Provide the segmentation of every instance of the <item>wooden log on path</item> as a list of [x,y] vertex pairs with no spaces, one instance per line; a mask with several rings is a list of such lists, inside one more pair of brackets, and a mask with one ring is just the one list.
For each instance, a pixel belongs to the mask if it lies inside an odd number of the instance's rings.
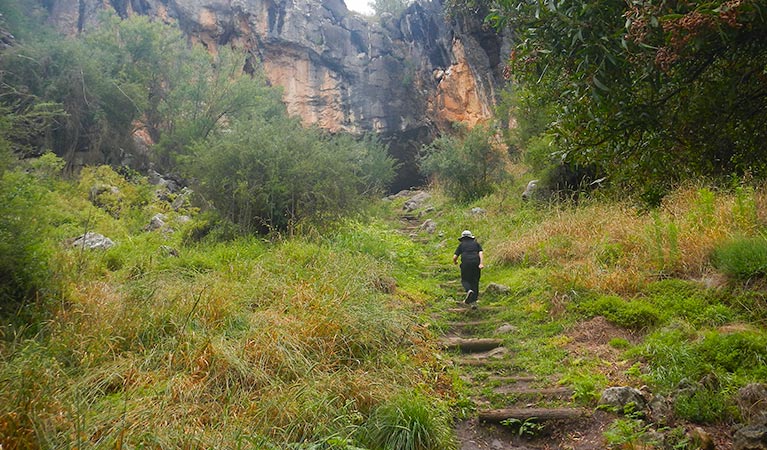
[[488,351],[503,346],[503,341],[499,339],[493,339],[481,338],[475,339],[453,338],[443,340],[443,346],[448,350],[458,350],[464,353],[474,353]]
[[579,419],[587,416],[587,410],[580,408],[513,408],[509,409],[503,409],[480,411],[478,417],[480,422],[493,423],[500,423],[506,420],[515,420],[523,422],[527,420],[549,421],[552,420],[568,420]]

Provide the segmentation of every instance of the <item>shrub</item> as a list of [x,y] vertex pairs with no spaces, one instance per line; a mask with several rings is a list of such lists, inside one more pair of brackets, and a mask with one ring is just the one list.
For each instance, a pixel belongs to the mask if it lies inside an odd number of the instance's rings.
[[469,131],[464,131],[457,137],[444,136],[437,139],[429,145],[424,147],[419,158],[419,165],[422,172],[443,185],[449,194],[460,200],[466,201],[476,199],[489,194],[494,190],[494,186],[506,177],[505,158],[500,149],[494,147],[492,140],[493,131],[485,127],[478,126]]
[[425,450],[432,450],[455,449],[456,445],[452,437],[452,428],[447,411],[442,405],[436,404],[425,396],[418,393],[402,393],[377,408],[372,414],[365,425],[362,440],[365,445],[372,449]]
[[701,388],[688,391],[684,391],[674,399],[674,411],[680,418],[697,423],[713,423],[725,419],[727,410],[727,401],[725,395],[720,391],[709,388]]
[[757,238],[751,238],[741,237],[722,244],[714,250],[712,258],[714,266],[725,273],[738,279],[745,280],[758,276],[762,276],[767,274],[767,240],[761,237]]
[[603,316],[612,323],[618,326],[631,329],[641,329],[654,326],[661,322],[661,314],[659,310],[652,305],[642,300],[638,300],[628,301],[616,296],[602,296],[595,299],[584,301],[576,307],[586,314],[591,317],[598,316]]

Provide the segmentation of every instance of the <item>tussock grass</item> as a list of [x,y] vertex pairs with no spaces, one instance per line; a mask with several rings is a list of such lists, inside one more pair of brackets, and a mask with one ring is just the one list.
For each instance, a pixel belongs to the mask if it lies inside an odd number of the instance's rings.
[[626,294],[636,293],[647,283],[662,277],[701,278],[712,271],[711,255],[715,248],[731,236],[744,233],[752,233],[765,223],[757,213],[756,205],[764,202],[762,190],[737,190],[733,192],[715,192],[703,187],[688,187],[680,189],[665,199],[660,208],[653,211],[644,211],[628,202],[585,201],[574,207],[540,205],[548,210],[546,222],[531,225],[520,231],[517,237],[499,245],[497,249],[499,263],[517,265],[556,266],[561,273],[569,274],[566,281],[590,289]]
[[[203,447],[284,448],[288,443],[353,442],[371,413],[397,390],[426,385],[440,369],[429,332],[418,324],[413,299],[420,295],[400,295],[396,275],[422,283],[415,274],[424,272],[425,258],[408,238],[385,229],[380,223],[349,220],[338,233],[271,241],[243,237],[222,243],[206,237],[184,241],[187,227],[173,221],[176,216],[146,194],[152,191],[140,179],[135,186],[108,170],[85,171],[78,186],[51,192],[51,202],[61,206],[53,217],[59,229],[46,229],[45,240],[53,256],[50,265],[51,289],[32,306],[36,313],[1,327],[0,362],[0,445],[4,448],[64,447]],[[117,247],[104,251],[83,251],[59,242],[87,231],[97,231],[117,241]],[[158,210],[168,212],[171,229],[147,232],[143,227]],[[104,190],[102,200],[89,199],[91,186],[99,183],[120,188]],[[164,250],[164,246],[174,249],[176,256]]]

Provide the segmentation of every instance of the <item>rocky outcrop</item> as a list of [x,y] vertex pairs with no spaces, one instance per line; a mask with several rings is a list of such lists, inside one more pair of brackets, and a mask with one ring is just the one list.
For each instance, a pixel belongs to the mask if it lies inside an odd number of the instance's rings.
[[146,14],[177,23],[191,39],[202,43],[215,52],[218,46],[233,44],[248,49],[260,59],[271,83],[282,87],[285,102],[290,113],[301,117],[306,124],[314,124],[333,132],[376,133],[389,143],[393,154],[405,163],[405,179],[416,175],[407,173],[415,154],[422,145],[457,121],[473,125],[489,119],[498,88],[503,81],[502,71],[506,52],[503,37],[482,27],[481,16],[447,18],[439,0],[413,2],[401,15],[367,19],[348,10],[342,0],[48,0],[51,19],[60,29],[75,32],[92,27],[100,8],[110,6],[121,15]]

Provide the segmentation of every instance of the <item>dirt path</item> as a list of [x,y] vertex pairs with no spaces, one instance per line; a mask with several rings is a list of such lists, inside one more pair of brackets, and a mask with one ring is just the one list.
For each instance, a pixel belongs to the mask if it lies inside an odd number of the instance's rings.
[[[450,268],[435,268],[434,280],[447,280],[440,285],[446,300],[436,300],[444,303],[433,308],[433,318],[436,323],[447,324],[441,339],[444,354],[458,371],[471,405],[467,418],[456,423],[455,429],[461,450],[564,449],[578,450],[605,449],[603,430],[615,418],[607,413],[579,407],[572,402],[573,390],[560,384],[556,377],[543,379],[520,372],[515,363],[515,355],[502,344],[513,326],[502,322],[500,318],[504,306],[484,299],[478,309],[471,309],[454,299],[462,297],[457,271]],[[400,229],[416,242],[427,243],[419,235],[423,220],[413,215],[402,215]]]

